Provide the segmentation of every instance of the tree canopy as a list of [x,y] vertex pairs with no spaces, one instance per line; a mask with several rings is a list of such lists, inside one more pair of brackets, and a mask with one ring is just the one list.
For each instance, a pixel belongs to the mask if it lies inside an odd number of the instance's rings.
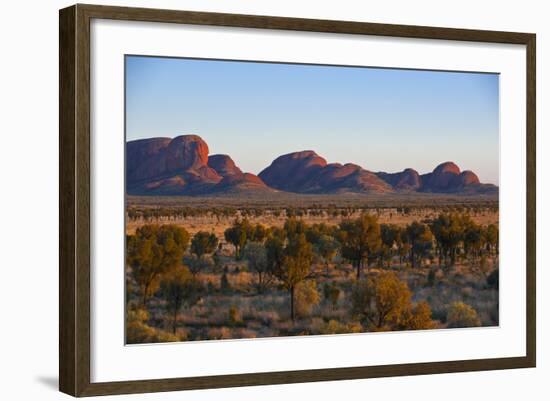
[[400,280],[394,272],[382,272],[376,277],[370,277],[357,283],[352,295],[353,311],[365,320],[366,325],[375,331],[388,330],[408,330],[432,328],[431,311],[427,303],[421,303],[414,305],[411,300],[412,295],[406,283]]
[[340,230],[338,238],[341,244],[341,252],[343,257],[351,262],[356,269],[356,275],[358,280],[360,278],[364,260],[372,253],[373,254],[378,251],[382,244],[380,232],[380,226],[376,217],[368,214],[363,214],[355,220],[345,220],[341,222],[339,226]]
[[188,247],[189,241],[189,234],[185,229],[172,225],[144,225],[136,230],[136,233],[128,238],[127,249],[127,262],[131,269],[133,277],[139,288],[142,298],[142,305],[145,305],[150,295],[158,290],[161,275],[180,264],[184,253]]
[[218,240],[215,234],[204,231],[198,231],[193,237],[191,241],[191,252],[196,255],[200,260],[204,255],[209,254],[215,251],[218,244]]

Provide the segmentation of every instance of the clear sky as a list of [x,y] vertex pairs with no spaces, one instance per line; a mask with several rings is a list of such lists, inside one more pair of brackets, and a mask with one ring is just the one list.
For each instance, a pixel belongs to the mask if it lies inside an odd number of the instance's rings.
[[306,65],[126,56],[126,104],[127,140],[155,137],[173,137],[184,134],[199,134],[208,144],[211,154],[226,153],[246,172],[258,173],[280,155],[301,150],[314,150],[329,162],[354,163],[372,171],[396,172],[411,166],[422,174],[431,171],[441,162],[454,161],[463,170],[469,169],[477,173],[482,182],[499,184],[499,78],[497,74],[467,73],[333,66]]

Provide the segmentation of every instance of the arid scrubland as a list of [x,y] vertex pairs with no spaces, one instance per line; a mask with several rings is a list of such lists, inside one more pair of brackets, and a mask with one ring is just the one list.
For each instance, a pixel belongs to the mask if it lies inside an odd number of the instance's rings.
[[270,201],[251,201],[244,207],[225,199],[192,200],[188,203],[169,198],[158,201],[145,198],[129,198],[127,213],[127,343],[233,339],[282,336],[357,333],[361,332],[485,326],[498,325],[498,202],[493,200],[449,199],[443,197],[413,202],[366,202],[362,199],[341,200],[338,204],[327,198],[300,198],[300,202]]

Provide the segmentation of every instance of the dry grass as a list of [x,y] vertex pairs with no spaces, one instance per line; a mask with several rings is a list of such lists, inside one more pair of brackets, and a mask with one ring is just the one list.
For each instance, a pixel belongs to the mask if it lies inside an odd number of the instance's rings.
[[[276,282],[260,295],[256,288],[257,275],[247,270],[245,262],[233,260],[234,248],[225,242],[223,232],[233,224],[235,217],[219,217],[206,215],[201,217],[177,218],[161,218],[153,222],[175,224],[183,227],[192,234],[200,230],[214,232],[222,243],[222,250],[218,267],[211,264],[196,276],[209,291],[195,305],[183,308],[178,316],[176,334],[171,337],[164,333],[171,329],[166,314],[165,303],[159,296],[153,297],[149,305],[150,319],[135,326],[151,338],[161,338],[154,330],[172,339],[193,340],[248,338],[314,334],[333,334],[366,331],[351,313],[351,295],[356,281],[354,268],[337,256],[330,265],[328,276],[325,271],[325,266],[319,263],[314,266],[316,290],[320,297],[311,307],[305,309],[296,321],[291,321],[289,293]],[[386,269],[394,270],[400,279],[406,282],[413,294],[413,302],[427,301],[430,306],[437,327],[445,329],[448,310],[454,302],[464,302],[475,309],[483,326],[493,326],[499,323],[499,298],[498,291],[487,286],[486,278],[465,262],[461,262],[451,269],[442,269],[435,265],[413,268],[397,264],[395,259],[389,268],[370,268],[364,273],[375,275]],[[394,207],[379,207],[376,211],[380,223],[403,225],[436,217],[439,211],[428,207],[418,207],[406,213]],[[266,226],[283,226],[285,219],[284,215],[277,216],[269,211],[270,203],[266,203],[265,212],[257,217],[247,217],[253,224],[260,223]],[[489,207],[469,213],[475,222],[482,225],[498,223],[498,212]],[[301,217],[308,224],[321,223],[337,225],[344,217],[313,214]],[[324,287],[328,282],[340,290],[337,300],[325,298]],[[127,220],[127,232],[131,234],[146,221],[139,220]],[[221,279],[225,270],[229,284],[229,289],[221,289]],[[152,206],[149,201],[136,198],[133,204]],[[182,201],[178,198],[164,201],[180,205]],[[361,210],[345,217],[359,217]],[[488,260],[492,267],[498,266],[498,261]],[[431,281],[428,275],[433,268],[435,273]],[[201,207],[194,199],[189,204]]]
[[[127,207],[152,210],[162,208],[169,210],[179,208],[188,208],[201,211],[203,215],[188,218],[165,216],[148,221],[141,219],[132,220],[127,219],[126,228],[127,234],[133,234],[136,228],[146,223],[173,224],[184,227],[193,234],[199,231],[213,232],[221,239],[225,230],[232,224],[236,217],[242,218],[244,214],[254,224],[259,223],[269,226],[282,226],[286,218],[285,208],[298,208],[305,213],[301,218],[308,224],[321,223],[336,225],[344,218],[357,217],[364,211],[377,214],[381,223],[390,223],[400,225],[405,225],[415,221],[434,218],[445,208],[469,208],[468,213],[476,223],[484,225],[498,223],[498,196],[458,196],[439,194],[423,194],[359,195],[303,195],[282,193],[272,195],[267,199],[262,198],[220,197],[145,197],[127,196]],[[236,214],[229,216],[215,215],[210,211],[231,208]],[[345,217],[333,214],[334,209],[340,210],[347,209],[355,212]],[[253,211],[252,215],[246,211]],[[405,206],[408,210],[402,210]]]
[[[223,240],[224,237],[223,232],[232,225],[236,217],[201,216],[199,217],[175,218],[161,218],[150,221],[146,221],[142,219],[134,220],[127,219],[126,226],[126,230],[127,234],[133,234],[138,227],[151,222],[161,224],[173,224],[184,228],[192,234],[201,231],[214,232],[219,239]],[[396,209],[379,209],[378,217],[380,223],[388,223],[404,226],[416,221],[420,221],[437,217],[437,212],[426,210],[416,211],[406,214],[397,212]],[[304,216],[300,218],[308,224],[324,223],[330,225],[337,225],[345,218],[356,218],[360,216],[360,211],[345,217],[339,216],[335,217],[326,215],[322,216]],[[254,224],[260,223],[266,226],[283,227],[285,218],[280,216],[278,217],[268,214],[257,217],[253,216],[247,217],[250,222]],[[480,225],[498,224],[499,218],[498,212],[487,210],[480,213],[471,215],[473,221]],[[232,249],[228,246],[227,250]]]
[[[316,334],[331,334],[361,332],[366,330],[351,314],[351,294],[355,281],[354,273],[350,266],[343,264],[338,268],[332,264],[329,277],[319,273],[315,281],[320,300],[294,322],[290,320],[290,304],[288,292],[276,284],[260,295],[251,285],[253,281],[253,274],[248,272],[228,273],[228,277],[231,287],[225,294],[220,291],[219,285],[222,273],[211,271],[198,274],[200,281],[213,283],[212,292],[206,295],[194,306],[183,309],[178,317],[178,328],[176,336],[183,340],[230,339]],[[467,265],[460,264],[447,271],[437,268],[433,285],[429,285],[429,267],[417,268],[391,266],[390,269],[396,271],[400,279],[407,283],[413,294],[413,302],[427,301],[432,310],[432,317],[436,322],[436,327],[443,328],[447,327],[446,316],[451,305],[455,302],[463,302],[473,307],[477,312],[483,326],[491,326],[498,325],[498,291],[487,287],[485,278],[471,271]],[[164,315],[164,302],[159,299],[153,299],[150,304],[152,314],[148,324],[164,331],[170,330]],[[323,286],[328,281],[339,286],[340,294],[335,303],[323,296]],[[376,275],[386,269],[370,268],[367,274]],[[324,266],[318,266],[318,271],[324,273]]]

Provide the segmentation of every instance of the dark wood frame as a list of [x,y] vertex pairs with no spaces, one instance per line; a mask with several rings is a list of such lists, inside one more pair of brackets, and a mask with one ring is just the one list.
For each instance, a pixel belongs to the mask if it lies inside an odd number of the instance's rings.
[[[60,228],[59,246],[60,258],[59,313],[59,390],[74,396],[86,396],[258,385],[412,375],[534,367],[536,363],[536,268],[535,264],[536,174],[535,122],[536,118],[535,89],[536,60],[535,56],[536,34],[365,23],[361,22],[321,20],[228,14],[87,5],[78,4],[61,10],[59,16],[60,38],[59,105],[60,149],[60,200],[59,204]],[[400,37],[518,44],[526,46],[527,86],[527,194],[526,289],[527,293],[526,356],[519,357],[339,368],[180,378],[90,383],[90,102],[90,22],[92,18],[221,26]]]

